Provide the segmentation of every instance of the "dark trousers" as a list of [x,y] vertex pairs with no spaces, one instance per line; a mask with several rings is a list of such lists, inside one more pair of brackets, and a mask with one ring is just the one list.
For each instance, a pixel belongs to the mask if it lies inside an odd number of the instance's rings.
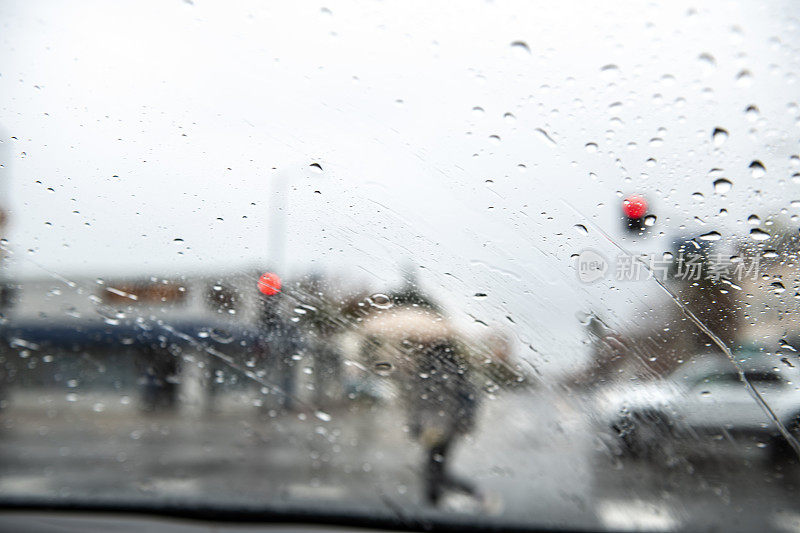
[[439,444],[437,444],[428,449],[426,461],[425,483],[426,497],[429,504],[433,505],[437,505],[441,498],[445,490],[452,490],[461,492],[470,495],[474,495],[476,491],[475,487],[467,481],[459,478],[447,472],[446,464],[447,456],[452,446],[454,440],[452,437]]

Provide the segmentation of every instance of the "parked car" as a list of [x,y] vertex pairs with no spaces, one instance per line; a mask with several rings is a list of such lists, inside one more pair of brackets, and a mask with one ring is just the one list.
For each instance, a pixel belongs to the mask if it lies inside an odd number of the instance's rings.
[[[614,435],[620,454],[627,457],[654,457],[666,452],[670,445],[689,439],[699,442],[708,438],[751,439],[770,450],[772,459],[781,460],[794,456],[792,448],[768,413],[742,380],[736,365],[722,354],[706,354],[687,361],[671,374],[662,379],[599,393],[600,420],[608,424]],[[758,393],[775,416],[791,434],[800,436],[800,372],[778,360],[759,353],[736,354],[737,362],[747,380]]]

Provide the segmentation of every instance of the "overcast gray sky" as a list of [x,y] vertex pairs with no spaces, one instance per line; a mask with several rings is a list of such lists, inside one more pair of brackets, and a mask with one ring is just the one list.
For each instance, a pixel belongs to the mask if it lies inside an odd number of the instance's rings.
[[[599,309],[614,320],[626,320],[625,309],[659,291],[651,282],[578,284],[570,257],[588,246],[610,255],[618,253],[596,230],[600,228],[634,251],[663,252],[676,235],[720,231],[726,238],[749,231],[746,220],[752,212],[796,214],[800,193],[791,156],[798,153],[798,63],[800,59],[797,3],[667,2],[662,7],[621,1],[603,8],[583,2],[460,2],[436,4],[399,2],[212,2],[206,1],[34,2],[7,0],[0,5],[0,123],[4,145],[3,204],[10,212],[9,243],[14,252],[11,275],[41,276],[37,266],[66,275],[187,274],[270,264],[268,216],[274,179],[287,181],[286,274],[318,269],[385,287],[405,264],[419,265],[424,285],[446,300],[462,319],[471,315],[512,330],[520,343],[581,350],[577,311]],[[649,238],[634,240],[622,233],[619,217],[620,194],[645,192],[659,218]],[[714,194],[713,181],[723,175],[734,184],[728,194]],[[765,163],[767,175],[754,179],[748,166],[753,159]],[[730,133],[718,147],[711,138],[716,126]]]

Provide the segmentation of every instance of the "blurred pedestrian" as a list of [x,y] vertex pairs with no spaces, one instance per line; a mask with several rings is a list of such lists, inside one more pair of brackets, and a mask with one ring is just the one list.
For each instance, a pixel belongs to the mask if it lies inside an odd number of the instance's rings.
[[478,498],[479,494],[473,484],[452,474],[448,468],[453,449],[460,438],[474,427],[478,406],[478,389],[472,382],[471,370],[466,349],[447,320],[431,306],[424,310],[415,304],[384,311],[366,321],[362,329],[362,357],[366,366],[376,368],[392,368],[404,402],[410,435],[424,447],[423,476],[425,500],[432,505],[438,505],[445,494],[454,491]]
[[415,355],[416,376],[408,384],[410,394],[408,404],[409,424],[412,436],[422,444],[425,450],[424,478],[426,502],[436,506],[447,490],[460,492],[471,496],[477,496],[477,491],[473,484],[452,474],[448,469],[448,459],[457,440],[474,427],[477,404],[476,390],[470,381],[469,368],[456,346],[450,339],[441,339],[422,346]]

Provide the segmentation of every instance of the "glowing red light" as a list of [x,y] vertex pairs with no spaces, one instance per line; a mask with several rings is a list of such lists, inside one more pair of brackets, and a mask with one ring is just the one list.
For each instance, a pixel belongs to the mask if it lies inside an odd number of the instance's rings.
[[626,216],[631,219],[641,219],[647,212],[648,204],[644,197],[634,194],[624,199],[623,204],[623,211]]
[[265,295],[270,296],[274,295],[281,291],[281,280],[279,276],[270,272],[268,272],[261,275],[258,281],[258,290]]

